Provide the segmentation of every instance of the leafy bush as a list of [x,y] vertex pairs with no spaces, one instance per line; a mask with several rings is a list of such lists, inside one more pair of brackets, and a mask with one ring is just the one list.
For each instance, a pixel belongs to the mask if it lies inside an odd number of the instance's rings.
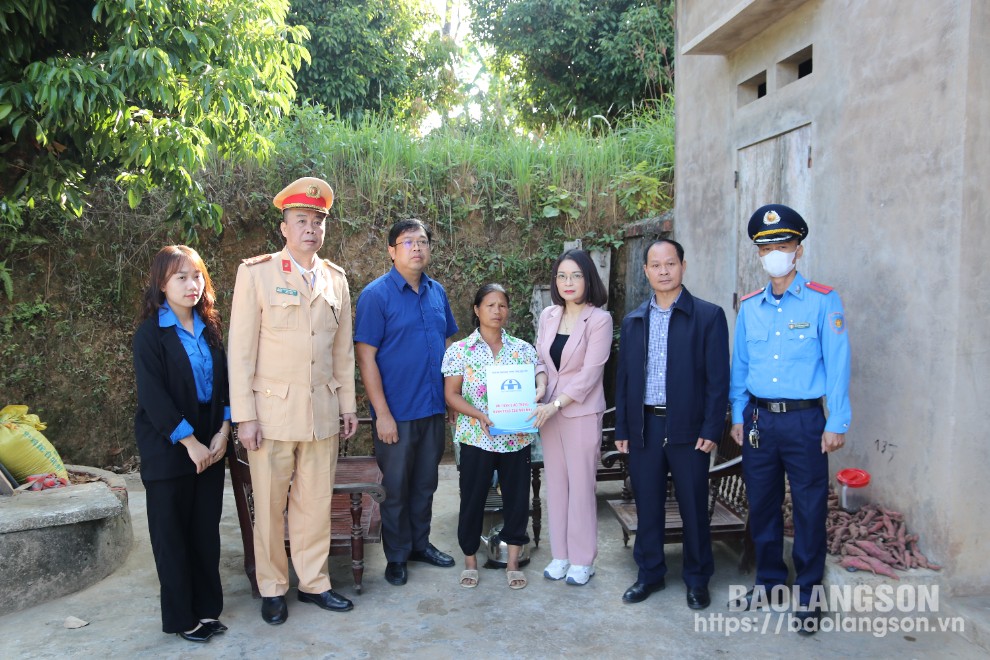
[[355,123],[361,121],[366,114],[400,115],[413,112],[414,101],[446,107],[457,86],[452,67],[458,50],[452,40],[438,31],[426,31],[431,16],[420,3],[407,0],[293,0],[289,19],[291,23],[306,27],[311,37],[308,47],[313,59],[296,74],[299,97],[332,110],[336,115]]
[[521,123],[534,127],[574,121],[583,122],[597,115],[611,119],[635,111],[635,107],[662,97],[673,90],[674,1],[669,0],[470,0],[473,16],[472,29],[479,39],[494,48],[491,70],[505,78]]
[[136,208],[149,190],[162,185],[172,194],[166,217],[182,222],[188,236],[201,225],[219,231],[222,208],[208,201],[196,176],[211,152],[228,159],[265,153],[267,127],[286,112],[295,92],[292,74],[309,55],[300,42],[307,36],[304,28],[285,25],[286,1],[282,0],[98,0],[89,4],[62,0],[15,0],[0,12],[1,53],[0,64],[0,145],[5,157],[0,163],[0,209],[7,223],[15,224],[39,201],[48,201],[78,216],[83,213],[88,184],[103,175],[115,176],[125,189],[130,208]]

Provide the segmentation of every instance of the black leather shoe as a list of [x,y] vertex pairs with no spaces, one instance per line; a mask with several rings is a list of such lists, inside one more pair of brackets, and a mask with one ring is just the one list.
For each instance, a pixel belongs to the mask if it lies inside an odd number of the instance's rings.
[[274,625],[278,625],[284,623],[287,619],[288,613],[286,601],[284,596],[277,596],[275,597],[262,597],[262,606],[261,611],[263,620],[267,623]]
[[695,610],[702,610],[708,607],[711,603],[710,593],[707,587],[690,587],[687,591],[687,603],[689,608]]
[[784,602],[775,591],[766,587],[766,595],[759,600],[760,608],[755,607],[756,600],[754,596],[755,587],[749,590],[745,595],[728,603],[728,607],[733,611],[747,611],[755,609],[765,609],[764,605],[769,605],[774,608],[780,607]]
[[201,625],[205,628],[212,631],[213,634],[221,634],[227,631],[228,627],[218,620],[213,620],[209,621],[200,621]]
[[332,590],[328,590],[321,593],[316,594],[298,591],[298,599],[300,602],[313,603],[326,610],[341,612],[349,611],[353,609],[353,603],[348,599],[338,594]]
[[798,611],[793,614],[795,620],[801,623],[799,627],[792,623],[791,626],[795,627],[798,634],[804,636],[810,636],[818,632],[820,626],[821,614],[821,610],[816,609],[808,611]]
[[393,585],[398,586],[405,585],[407,581],[407,566],[406,562],[390,562],[387,563],[385,571],[385,577],[386,581]]
[[411,552],[408,557],[408,561],[423,562],[439,567],[453,567],[455,563],[454,559],[449,555],[440,551],[431,544],[429,544],[425,550]]
[[649,595],[657,591],[665,589],[665,579],[661,578],[658,582],[652,584],[648,584],[644,582],[637,582],[625,591],[622,598],[623,602],[631,604],[641,602],[647,599]]
[[179,632],[175,634],[180,637],[188,641],[199,643],[205,643],[213,636],[214,632],[201,624],[196,629],[191,632]]

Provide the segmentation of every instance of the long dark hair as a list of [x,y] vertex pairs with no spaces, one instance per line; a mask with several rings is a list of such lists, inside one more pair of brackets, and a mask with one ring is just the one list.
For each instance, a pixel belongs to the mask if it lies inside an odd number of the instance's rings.
[[204,322],[207,342],[213,348],[222,347],[222,332],[219,313],[215,307],[216,300],[211,278],[201,257],[194,249],[183,245],[171,245],[161,249],[154,257],[150,269],[148,285],[143,295],[140,320],[143,321],[157,314],[166,299],[163,289],[170,278],[187,262],[203,275],[204,291],[195,308]]
[[585,287],[583,299],[579,303],[587,303],[600,308],[606,304],[608,299],[607,288],[601,279],[590,256],[586,251],[577,249],[566,250],[554,263],[552,269],[550,293],[552,302],[557,305],[564,306],[565,302],[558,292],[557,285],[557,275],[561,263],[566,260],[574,261],[584,276]]
[[474,311],[474,308],[479,306],[483,300],[489,293],[498,292],[505,296],[507,305],[509,302],[509,297],[504,287],[497,283],[488,283],[480,287],[476,293],[471,309],[472,313],[472,321],[475,328],[480,328],[480,319]]

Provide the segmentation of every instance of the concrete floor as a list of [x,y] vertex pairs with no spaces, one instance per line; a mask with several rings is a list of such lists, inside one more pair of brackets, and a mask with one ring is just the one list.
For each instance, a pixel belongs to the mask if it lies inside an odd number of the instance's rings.
[[[343,614],[329,613],[295,600],[295,589],[289,592],[290,619],[280,627],[265,625],[259,617],[260,601],[252,599],[242,568],[242,551],[232,495],[228,483],[222,527],[222,573],[226,605],[222,618],[231,631],[200,646],[160,632],[158,585],[148,539],[144,492],[137,476],[127,476],[135,538],[133,550],[122,568],[92,588],[0,617],[0,658],[128,657],[188,658],[323,658],[449,658],[500,657],[523,658],[689,658],[736,657],[965,658],[988,657],[985,649],[952,632],[897,632],[882,637],[866,632],[823,632],[807,638],[775,628],[783,614],[730,613],[726,605],[730,584],[750,584],[752,576],[738,573],[736,555],[722,544],[716,544],[717,572],[711,584],[713,605],[701,615],[686,608],[678,548],[668,545],[668,588],[639,605],[623,605],[620,595],[637,577],[631,549],[623,546],[620,527],[602,501],[618,494],[618,483],[599,484],[599,553],[596,576],[583,588],[542,579],[542,569],[550,558],[546,524],[543,541],[526,570],[530,583],[526,590],[510,591],[501,570],[482,570],[478,589],[458,588],[460,558],[456,552],[457,482],[453,466],[443,466],[434,509],[433,543],[458,558],[458,567],[450,570],[411,563],[409,584],[396,588],[383,581],[384,558],[379,545],[368,545],[364,594],[354,594],[347,558],[332,558],[335,588],[355,601],[355,610]],[[939,614],[964,614],[988,621],[987,599],[946,603]],[[89,622],[89,626],[67,630],[62,624],[69,615]],[[727,623],[752,624],[753,631],[724,633]],[[708,632],[696,630],[700,618],[708,621]]]

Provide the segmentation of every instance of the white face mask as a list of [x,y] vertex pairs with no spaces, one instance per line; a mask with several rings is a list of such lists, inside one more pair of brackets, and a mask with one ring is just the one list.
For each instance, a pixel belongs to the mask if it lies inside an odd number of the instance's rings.
[[779,250],[775,250],[765,255],[760,258],[764,269],[771,277],[776,278],[784,277],[794,269],[795,265],[796,250],[792,252],[786,252]]

